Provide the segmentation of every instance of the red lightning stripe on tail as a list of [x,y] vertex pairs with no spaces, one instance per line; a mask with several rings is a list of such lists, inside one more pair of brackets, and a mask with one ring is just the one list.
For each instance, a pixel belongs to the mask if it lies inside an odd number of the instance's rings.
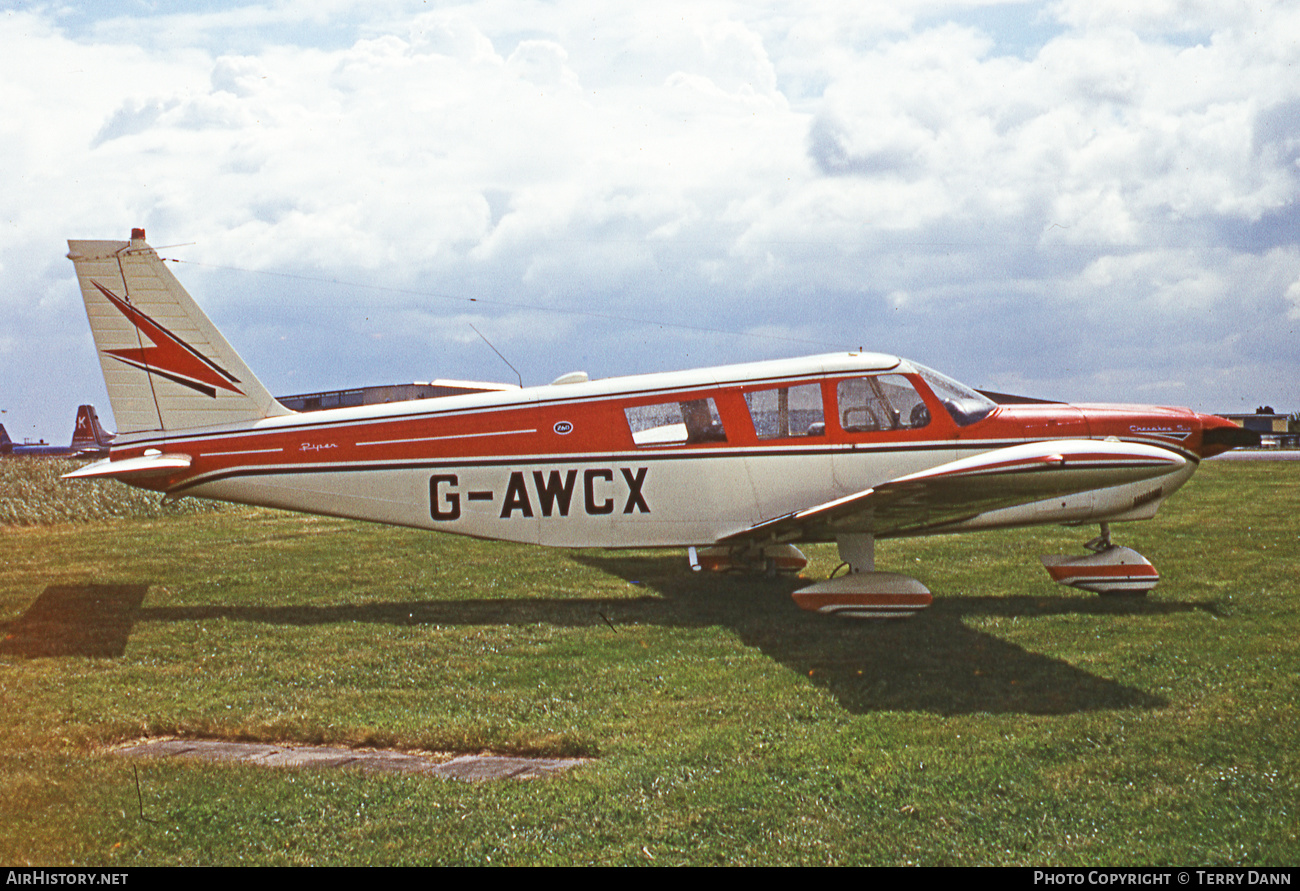
[[150,373],[158,375],[215,398],[217,388],[243,395],[243,391],[234,386],[238,379],[177,337],[145,314],[111,292],[97,282],[90,282],[154,345],[137,349],[104,350],[110,355],[122,362]]

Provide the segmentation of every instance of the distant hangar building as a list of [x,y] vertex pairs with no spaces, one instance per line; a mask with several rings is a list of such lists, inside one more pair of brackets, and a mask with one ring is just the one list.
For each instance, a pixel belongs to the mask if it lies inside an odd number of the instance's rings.
[[1290,430],[1290,415],[1275,412],[1271,406],[1262,406],[1252,413],[1247,414],[1228,412],[1219,413],[1219,416],[1233,421],[1246,429],[1261,433],[1262,445],[1286,448],[1300,448],[1300,433]]

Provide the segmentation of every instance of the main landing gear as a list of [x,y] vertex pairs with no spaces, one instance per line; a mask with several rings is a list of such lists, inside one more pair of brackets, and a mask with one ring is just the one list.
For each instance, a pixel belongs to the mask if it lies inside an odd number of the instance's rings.
[[[839,553],[847,574],[810,585],[794,592],[793,599],[803,609],[823,614],[857,618],[905,618],[929,606],[932,601],[932,595],[919,581],[899,574],[874,571],[874,536],[854,534],[837,537]],[[788,544],[773,544],[764,547],[728,548],[724,547],[690,548],[688,552],[692,568],[696,570],[765,572],[769,575],[802,570],[808,561],[797,548]]]
[[[907,618],[930,606],[934,598],[919,580],[901,574],[874,571],[874,537],[868,533],[837,536],[838,553],[848,572],[797,590],[791,595],[800,608],[814,612],[851,618]],[[1124,594],[1145,595],[1160,579],[1155,567],[1136,551],[1111,543],[1109,524],[1101,523],[1101,534],[1084,545],[1092,553],[1082,556],[1047,555],[1040,558],[1051,576],[1058,583],[1104,595]],[[717,547],[689,550],[693,569],[765,571],[771,576],[779,572],[797,572],[807,564],[803,554],[790,544],[756,547],[746,550]]]
[[1115,545],[1111,542],[1109,524],[1102,522],[1100,535],[1086,543],[1084,547],[1093,553],[1082,556],[1047,555],[1040,558],[1053,580],[1061,584],[1104,595],[1119,594],[1145,595],[1160,580],[1156,568],[1140,554],[1132,549]]
[[849,570],[847,574],[808,586],[793,592],[793,599],[803,609],[820,613],[853,618],[906,618],[928,607],[933,599],[927,588],[915,579],[899,574],[874,571],[874,536],[865,534],[837,536],[837,544],[840,557]]
[[731,548],[718,546],[702,548],[688,547],[688,558],[693,571],[705,570],[717,572],[763,572],[773,577],[779,573],[797,573],[807,565],[807,559],[799,549],[789,544],[775,544],[762,547],[755,546]]

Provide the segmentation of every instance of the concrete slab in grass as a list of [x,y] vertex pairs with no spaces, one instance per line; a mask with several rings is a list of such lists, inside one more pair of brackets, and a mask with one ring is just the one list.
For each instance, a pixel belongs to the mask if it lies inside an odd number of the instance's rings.
[[209,761],[230,761],[272,767],[353,769],[369,772],[418,774],[474,781],[501,779],[529,779],[551,775],[584,764],[586,759],[540,758],[488,755],[468,755],[451,758],[382,750],[356,750],[337,747],[174,739],[144,741],[117,749],[117,754],[129,757],[175,757]]

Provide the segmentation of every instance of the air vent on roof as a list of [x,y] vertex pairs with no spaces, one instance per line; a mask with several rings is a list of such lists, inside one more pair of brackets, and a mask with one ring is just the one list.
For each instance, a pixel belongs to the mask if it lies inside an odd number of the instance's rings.
[[589,379],[588,374],[584,371],[574,371],[563,375],[552,381],[552,385],[561,385],[587,382]]

